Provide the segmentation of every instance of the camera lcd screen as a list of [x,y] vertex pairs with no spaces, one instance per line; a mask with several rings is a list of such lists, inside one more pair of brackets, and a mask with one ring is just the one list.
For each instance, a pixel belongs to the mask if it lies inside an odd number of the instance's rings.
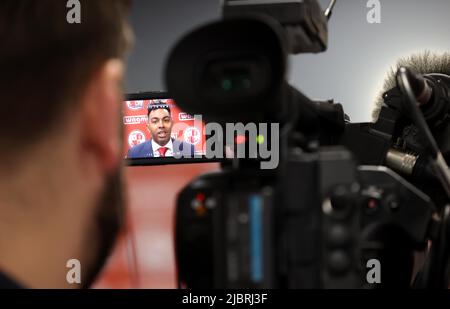
[[195,163],[203,161],[212,161],[205,159],[205,146],[206,138],[204,134],[204,125],[200,115],[195,116],[184,112],[178,108],[176,102],[166,93],[142,93],[127,95],[123,105],[123,127],[124,137],[123,158],[126,159],[129,165],[152,165],[186,163]]

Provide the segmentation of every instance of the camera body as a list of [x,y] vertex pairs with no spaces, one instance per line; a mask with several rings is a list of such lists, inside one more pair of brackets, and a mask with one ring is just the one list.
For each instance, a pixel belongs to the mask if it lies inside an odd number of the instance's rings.
[[[401,104],[403,97],[394,90],[387,94],[377,123],[350,123],[339,103],[312,101],[286,82],[288,55],[297,51],[318,52],[326,49],[326,26],[310,27],[312,19],[322,23],[325,17],[317,13],[317,1],[294,1],[304,14],[293,25],[308,35],[292,35],[281,13],[268,14],[267,9],[253,1],[225,1],[223,20],[199,28],[182,39],[173,50],[167,63],[166,78],[168,89],[182,109],[192,114],[201,113],[206,120],[224,124],[228,122],[275,122],[281,125],[280,135],[269,137],[280,139],[280,165],[274,170],[260,170],[258,159],[238,158],[223,162],[221,172],[203,175],[194,180],[181,191],[177,199],[175,239],[179,286],[189,288],[347,288],[411,287],[414,251],[426,249],[427,241],[446,238],[448,215],[439,222],[433,216],[449,202],[439,187],[432,199],[419,188],[425,176],[438,182],[424,159],[427,154],[418,134],[411,134],[415,125],[404,115]],[[448,252],[446,245],[436,246],[436,255],[446,260],[424,270],[426,274],[418,287],[443,286],[447,279],[444,271],[436,275],[436,269],[447,268]],[[450,84],[445,77],[429,76],[436,88],[433,107],[449,111]],[[374,260],[382,265],[379,276],[384,280],[370,280],[368,271]],[[449,120],[444,116],[435,132],[448,136]],[[440,138],[440,146],[447,150],[448,138]],[[387,167],[393,168],[407,178],[402,177]],[[244,6],[238,9],[231,4]],[[422,188],[431,189],[425,184]]]
[[[322,150],[310,155],[292,153],[286,163],[276,172],[256,172],[250,169],[226,169],[218,173],[202,175],[182,190],[178,197],[176,223],[176,254],[180,287],[197,288],[349,288],[408,287],[412,269],[412,252],[424,248],[430,232],[430,224],[434,206],[430,198],[387,168],[364,166],[358,168],[349,152],[342,148]],[[371,285],[367,280],[367,263],[374,259],[384,264],[381,270],[382,284]]]

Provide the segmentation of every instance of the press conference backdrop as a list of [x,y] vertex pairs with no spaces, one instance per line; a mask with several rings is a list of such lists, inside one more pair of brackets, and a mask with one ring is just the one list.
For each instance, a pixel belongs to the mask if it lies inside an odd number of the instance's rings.
[[[373,102],[381,86],[386,72],[397,58],[426,49],[437,51],[450,51],[449,31],[450,27],[450,0],[381,0],[381,23],[370,24],[367,20],[367,15],[370,10],[366,5],[378,1],[358,0],[338,0],[329,28],[329,48],[327,52],[315,55],[300,55],[291,57],[290,82],[312,98],[323,99],[333,98],[341,103],[353,121],[369,121]],[[214,164],[191,165],[133,168],[127,169],[126,176],[129,187],[130,224],[134,232],[137,254],[138,270],[141,276],[141,288],[176,288],[173,243],[174,204],[177,192],[195,176],[219,168]],[[219,0],[134,0],[131,21],[136,37],[136,45],[130,57],[126,85],[126,92],[164,90],[163,74],[164,64],[169,50],[181,36],[195,27],[220,17]],[[133,286],[129,275],[130,269],[127,265],[127,254],[125,249],[132,239],[128,236],[122,239],[97,287],[127,288]],[[328,4],[328,0],[319,0],[323,8]]]

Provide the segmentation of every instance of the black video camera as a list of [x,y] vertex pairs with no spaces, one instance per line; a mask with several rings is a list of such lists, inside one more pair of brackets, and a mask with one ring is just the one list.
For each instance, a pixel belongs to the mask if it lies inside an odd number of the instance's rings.
[[[223,161],[221,172],[199,176],[178,195],[176,221],[176,255],[179,286],[189,288],[310,288],[447,287],[449,278],[448,225],[449,209],[448,168],[441,158],[450,159],[450,77],[437,75],[419,76],[406,69],[398,74],[398,87],[387,93],[378,121],[374,123],[351,123],[340,105],[332,101],[314,102],[286,82],[288,54],[325,51],[327,44],[327,22],[335,2],[324,13],[316,1],[224,1],[223,19],[200,28],[185,36],[171,52],[166,69],[166,82],[169,91],[183,110],[192,114],[202,114],[205,120],[224,126],[228,123],[278,123],[279,131],[267,131],[262,139],[244,130],[233,134],[243,136],[243,142],[233,148],[231,158]],[[261,156],[250,154],[275,141],[279,146],[279,164],[275,169],[261,169]],[[423,93],[425,86],[433,91],[419,115],[406,104]],[[425,251],[426,261],[418,274],[413,274],[415,251]],[[242,150],[248,156],[237,156]],[[222,136],[219,140],[229,146]]]

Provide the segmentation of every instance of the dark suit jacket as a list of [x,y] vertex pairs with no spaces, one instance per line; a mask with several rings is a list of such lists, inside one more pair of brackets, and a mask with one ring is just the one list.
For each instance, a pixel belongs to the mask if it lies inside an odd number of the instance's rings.
[[[131,148],[128,152],[127,158],[153,158],[153,151],[152,144],[151,140],[145,142],[135,146]],[[172,138],[173,148],[173,152],[174,156],[178,155],[184,158],[190,158],[194,157],[195,151],[194,145],[188,144]]]

